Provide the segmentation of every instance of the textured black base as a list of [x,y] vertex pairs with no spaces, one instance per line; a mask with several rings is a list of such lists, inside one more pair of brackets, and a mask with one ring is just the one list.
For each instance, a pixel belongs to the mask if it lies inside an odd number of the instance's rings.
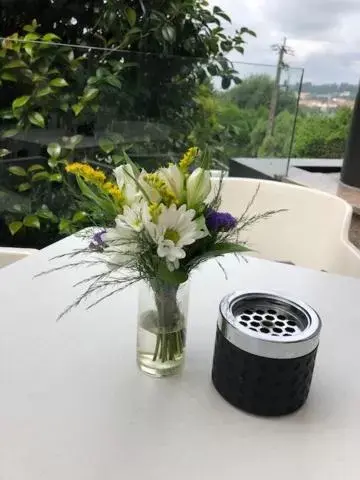
[[233,405],[250,413],[266,416],[278,416],[291,413],[300,408],[306,400],[309,392],[317,349],[305,356],[294,359],[274,359],[256,356],[239,349],[230,343],[217,328],[212,375],[212,379],[215,387],[222,396]]

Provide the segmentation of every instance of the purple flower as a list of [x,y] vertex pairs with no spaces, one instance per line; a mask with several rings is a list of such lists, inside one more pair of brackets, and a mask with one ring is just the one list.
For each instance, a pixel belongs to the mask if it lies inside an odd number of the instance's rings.
[[103,235],[107,232],[105,231],[107,230],[103,229],[94,234],[92,240],[90,244],[90,248],[98,249],[102,248],[105,244],[104,240],[103,239]]
[[209,210],[206,214],[206,225],[210,232],[229,231],[236,227],[237,221],[230,213],[224,213],[218,212],[214,210]]

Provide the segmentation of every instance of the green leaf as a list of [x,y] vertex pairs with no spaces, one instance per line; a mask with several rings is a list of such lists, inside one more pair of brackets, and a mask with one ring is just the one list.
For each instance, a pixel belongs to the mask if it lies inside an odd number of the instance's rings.
[[230,87],[231,83],[231,78],[226,76],[222,78],[222,82],[221,84],[223,89],[226,90]]
[[240,30],[240,35],[247,34],[251,35],[252,36],[256,37],[256,33],[252,30],[245,27],[242,27]]
[[62,175],[59,173],[53,173],[52,175],[51,173],[49,177],[50,181],[55,182],[61,183],[63,179]]
[[243,244],[238,244],[227,242],[222,242],[214,245],[208,250],[204,254],[197,256],[194,260],[189,262],[189,267],[192,268],[192,262],[195,266],[204,261],[231,253],[244,253],[253,251],[247,247]]
[[50,210],[45,206],[44,206],[36,212],[36,215],[41,218],[48,220],[52,221],[51,222],[55,223],[58,221],[58,217]]
[[53,169],[54,168],[58,165],[58,159],[54,157],[51,157],[49,158],[47,164],[48,162],[49,167]]
[[231,51],[233,48],[233,43],[229,40],[224,40],[226,41],[222,41],[220,44],[222,50],[227,53]]
[[176,31],[174,27],[170,25],[164,25],[161,32],[162,32],[162,35],[165,41],[172,43],[175,41],[176,37]]
[[15,221],[11,223],[8,226],[10,232],[13,236],[22,228],[23,224],[21,221]]
[[43,41],[48,42],[53,42],[55,40],[60,41],[61,39],[60,37],[52,33],[46,33],[42,38]]
[[129,7],[125,9],[125,13],[129,24],[132,28],[135,25],[137,16],[135,10]]
[[0,158],[1,158],[9,154],[10,152],[11,151],[5,148],[0,148]]
[[4,138],[9,138],[13,137],[19,133],[20,132],[16,129],[8,129],[10,130],[3,131],[2,136]]
[[63,78],[56,78],[52,80],[49,83],[50,86],[56,87],[60,88],[65,87],[69,85],[65,79]]
[[[137,34],[142,32],[142,30],[138,27],[134,27],[130,29],[127,33],[127,35],[132,35]],[[125,66],[126,66],[126,64],[122,65]]]
[[35,41],[39,39],[40,35],[36,33],[28,33],[28,34],[24,36],[24,41]]
[[120,80],[116,77],[112,75],[108,77],[107,76],[106,81],[107,83],[112,86],[119,89],[122,88],[122,84]]
[[71,137],[62,137],[62,141],[63,141],[65,147],[72,150],[80,143],[82,142],[83,138],[83,136],[81,135],[75,135]]
[[28,24],[24,26],[23,29],[24,31],[29,32],[34,32],[35,30],[35,29],[32,25],[28,25]]
[[33,48],[34,48],[33,44],[25,44],[24,49],[27,54],[31,57],[33,56]]
[[74,104],[72,107],[73,113],[74,111],[75,116],[78,116],[81,112],[84,109],[85,105],[81,103],[76,103],[78,104]]
[[71,228],[71,224],[70,221],[64,218],[62,218],[59,224],[59,232],[62,233],[69,233]]
[[30,113],[28,116],[29,121],[34,125],[43,128],[45,127],[45,120],[43,116],[40,113],[36,112],[32,112],[34,113]]
[[112,157],[113,162],[116,166],[117,165],[123,162],[124,158],[122,155],[117,154],[113,154]]
[[87,219],[88,215],[86,212],[82,211],[76,211],[72,218],[72,221],[76,223],[77,222],[81,222]]
[[[13,117],[17,119],[18,120],[20,120],[22,116],[22,110],[20,109],[14,109],[13,112]],[[24,126],[24,122],[22,121],[17,123],[19,124],[20,123],[20,126],[21,130]]]
[[98,80],[109,75],[110,73],[110,72],[107,68],[101,67],[99,67],[96,71],[96,79]]
[[19,166],[12,166],[8,168],[8,171],[13,174],[17,176],[24,177],[28,176],[25,170],[25,169]]
[[17,81],[17,78],[13,73],[5,71],[0,76],[1,79],[4,80],[15,82]]
[[[126,163],[130,164],[135,174],[137,180],[140,174],[140,170],[137,164],[133,162],[125,150],[123,150],[123,159],[125,159],[125,163]],[[139,187],[139,183],[137,186]]]
[[86,183],[81,177],[77,176],[76,175],[77,182],[80,189],[83,195],[87,198],[93,201],[103,210],[111,215],[115,213],[114,210],[114,206],[112,202],[99,197]]
[[231,23],[231,19],[220,7],[216,6],[215,6],[213,10],[213,14],[221,17],[227,21],[227,22]]
[[53,90],[48,86],[47,86],[38,90],[35,96],[38,98],[49,95],[49,94],[53,93]]
[[12,110],[5,109],[1,111],[0,112],[0,118],[5,119],[10,119],[14,118],[14,116]]
[[31,228],[35,228],[40,229],[40,221],[37,215],[28,215],[24,217],[23,222],[24,225]]
[[28,172],[30,173],[41,170],[44,170],[44,167],[42,165],[38,164],[35,164],[33,165],[28,168]]
[[12,108],[14,109],[23,107],[30,99],[30,96],[22,96],[15,99],[12,104]]
[[115,148],[114,144],[110,139],[104,138],[100,138],[99,141],[99,145],[102,150],[107,154],[111,153],[114,149]]
[[213,64],[209,64],[207,67],[207,69],[210,75],[213,76],[219,75],[220,71],[218,66]]
[[83,96],[83,99],[87,102],[91,101],[92,100],[99,94],[99,90],[96,88],[91,88],[87,89]]
[[89,77],[87,81],[88,86],[89,85],[93,85],[97,83],[98,82],[98,78],[93,76],[91,77]]
[[161,261],[159,265],[158,272],[158,277],[163,281],[169,284],[174,285],[178,285],[187,281],[188,277],[188,274],[184,271],[180,269],[170,272],[165,262]]
[[18,191],[20,192],[23,192],[31,189],[31,184],[27,182],[23,182],[25,183],[21,183],[18,187]]
[[47,148],[47,153],[52,157],[58,158],[60,156],[61,152],[61,146],[57,143],[50,143]]
[[208,146],[206,146],[202,152],[201,154],[200,163],[201,168],[205,171],[205,170],[209,170],[212,162],[212,158]]
[[69,109],[69,104],[67,103],[63,103],[61,104],[60,104],[59,108],[66,113]]
[[49,180],[49,173],[48,173],[45,171],[41,171],[36,173],[32,176],[32,181],[34,182],[46,180]]
[[23,68],[27,68],[27,64],[23,61],[19,59],[15,59],[17,60],[13,60],[6,64],[5,64],[3,68],[6,69]]

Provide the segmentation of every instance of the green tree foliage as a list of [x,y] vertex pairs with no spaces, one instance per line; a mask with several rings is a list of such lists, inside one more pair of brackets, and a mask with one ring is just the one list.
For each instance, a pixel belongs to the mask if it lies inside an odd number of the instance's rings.
[[[23,167],[15,164],[9,172],[11,188],[17,191],[16,202],[27,199],[16,212],[7,207],[4,217],[12,235],[37,230],[46,231],[55,238],[60,234],[67,234],[95,220],[77,215],[76,192],[71,197],[64,173],[64,164],[70,160],[81,160],[85,157],[82,149],[83,135],[97,141],[99,147],[87,151],[92,160],[116,164],[122,160],[121,151],[127,149],[133,158],[139,153],[153,154],[156,134],[162,134],[162,143],[158,148],[167,155],[161,158],[162,163],[170,159],[193,142],[211,147],[213,158],[221,159],[226,154],[222,141],[233,136],[236,127],[224,126],[218,121],[216,101],[212,106],[210,77],[220,77],[224,90],[239,81],[232,64],[224,55],[233,50],[242,53],[246,34],[255,34],[243,27],[232,36],[226,34],[222,24],[231,20],[219,7],[210,8],[205,0],[175,0],[171,2],[123,0],[109,0],[81,4],[84,16],[76,3],[73,10],[70,2],[55,0],[36,0],[31,5],[31,13],[38,6],[39,20],[31,19],[29,5],[25,2],[20,17],[10,8],[2,11],[5,33],[12,23],[11,12],[27,22],[21,31],[14,31],[2,41],[0,52],[0,72],[2,135],[5,139],[12,138],[26,130],[55,128],[63,133],[61,138],[52,140],[47,149],[48,163]],[[81,38],[83,43],[104,47],[100,49],[67,47],[64,42],[78,42]],[[50,5],[62,20],[58,21],[46,7]],[[7,155],[7,148],[1,148],[1,155]],[[100,138],[95,135],[99,130],[103,133]]]
[[[65,15],[59,14],[65,23],[50,21],[43,0],[37,22],[32,20],[24,26],[25,34],[20,38],[16,32],[10,37],[13,41],[19,38],[28,42],[26,48],[20,49],[23,68],[18,67],[16,74],[27,73],[38,66],[29,52],[37,49],[30,44],[51,36],[51,42],[73,40],[70,26],[76,21],[76,35],[82,38],[82,44],[97,45],[110,50],[106,51],[82,48],[73,49],[76,62],[82,60],[83,68],[79,65],[69,85],[61,85],[63,94],[91,97],[84,89],[103,94],[97,97],[102,108],[100,117],[94,109],[84,109],[84,102],[64,102],[70,105],[76,117],[81,113],[86,113],[86,119],[80,132],[78,122],[73,121],[73,133],[93,132],[95,125],[101,128],[110,124],[113,120],[157,123],[171,128],[165,149],[182,150],[186,146],[198,105],[195,101],[199,86],[207,82],[209,77],[220,76],[224,90],[239,80],[231,62],[224,56],[232,50],[243,52],[246,34],[255,35],[246,28],[240,28],[233,36],[227,35],[222,23],[231,21],[226,13],[216,6],[210,9],[205,0],[175,0],[169,3],[156,0],[144,2],[136,0],[114,0],[91,2],[85,4],[86,13],[83,18],[76,5],[73,10],[69,3],[58,0],[49,0],[54,11],[65,8]],[[11,94],[19,97],[28,95],[21,90],[24,84],[20,78],[10,80],[8,76],[4,83],[0,101],[2,108]],[[5,82],[16,81],[16,88],[11,89]],[[60,24],[64,38],[56,36]],[[37,114],[32,123],[42,122]],[[55,28],[55,33],[48,33],[51,26]],[[57,47],[60,53],[68,47]],[[10,15],[6,8],[2,15]],[[26,7],[23,15],[30,12]],[[67,21],[71,11],[73,16]],[[69,116],[68,125],[73,120]]]
[[351,109],[346,107],[337,110],[335,114],[327,116],[323,114],[312,114],[300,115],[297,123],[295,141],[293,156],[305,158],[342,158],[344,154],[346,140],[351,119]]
[[[292,90],[280,92],[279,103],[275,123],[274,133],[272,137],[267,136],[269,109],[273,87],[273,83],[270,77],[263,75],[248,77],[239,85],[234,87],[226,93],[217,95],[217,119],[224,126],[232,125],[236,127],[235,132],[227,144],[226,152],[231,156],[288,157],[290,153],[291,141],[295,119],[294,114],[296,107],[297,96]],[[344,107],[331,114],[317,113],[310,110],[304,112],[300,110],[295,131],[295,141],[292,147],[291,156],[306,158],[343,158],[346,140],[351,119],[351,108]]]
[[210,145],[217,153],[217,157],[225,161],[234,156],[251,156],[251,134],[259,118],[259,111],[254,109],[241,109],[235,104],[213,90],[213,88],[204,85],[200,89],[197,98],[199,105],[198,111],[199,115],[194,118],[194,127],[190,137],[191,142],[203,148]]
[[259,157],[280,157],[287,158],[290,154],[290,146],[292,133],[294,122],[294,116],[289,111],[285,110],[277,115],[275,123],[274,132],[272,137],[265,136],[257,152]]
[[[252,109],[257,109],[262,107],[269,108],[274,88],[274,81],[267,75],[253,75],[242,81],[242,83],[223,95],[236,104],[239,108]],[[278,113],[284,110],[294,113],[296,109],[296,95],[291,90],[280,90],[278,106]]]

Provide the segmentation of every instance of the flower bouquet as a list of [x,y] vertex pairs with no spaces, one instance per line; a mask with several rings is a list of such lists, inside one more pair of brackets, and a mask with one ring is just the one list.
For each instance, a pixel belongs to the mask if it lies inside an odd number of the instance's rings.
[[[145,286],[141,291],[139,318],[137,359],[140,368],[146,372],[158,376],[170,375],[177,372],[183,363],[187,314],[187,281],[192,271],[206,260],[229,253],[242,253],[250,250],[239,239],[240,232],[257,220],[273,212],[248,218],[246,211],[240,220],[228,213],[219,211],[222,179],[213,184],[210,177],[210,156],[207,151],[201,152],[194,147],[188,150],[180,161],[161,168],[152,173],[139,168],[125,155],[126,163],[115,169],[116,183],[106,178],[104,173],[85,164],[68,164],[66,170],[75,176],[83,198],[88,202],[87,211],[100,209],[104,214],[104,227],[94,233],[93,229],[86,230],[85,235],[89,236],[88,247],[72,253],[72,258],[79,254],[88,254],[103,270],[80,283],[88,282],[86,291],[67,311],[93,294],[101,292],[101,296],[92,305],[122,290],[135,282],[142,281]],[[78,261],[67,266],[80,265],[84,262]]]

